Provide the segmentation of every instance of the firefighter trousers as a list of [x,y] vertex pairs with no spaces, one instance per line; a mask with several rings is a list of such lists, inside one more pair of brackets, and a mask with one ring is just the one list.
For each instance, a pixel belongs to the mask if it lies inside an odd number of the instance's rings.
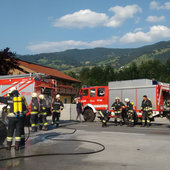
[[120,122],[121,124],[123,122],[122,113],[121,111],[115,111],[115,123],[117,123],[118,118]]
[[18,146],[20,145],[21,137],[22,122],[22,118],[20,117],[8,117],[9,122],[8,123],[7,139],[7,145],[10,147],[12,144],[14,133],[15,131],[15,145]]
[[30,117],[31,122],[31,126],[33,131],[37,131],[38,123],[38,113],[36,114],[31,114],[31,119]]
[[148,126],[150,124],[149,113],[148,111],[143,111],[142,116],[142,125],[145,125],[145,122]]
[[46,111],[45,113],[40,113],[39,122],[39,127],[41,130],[43,126],[44,128],[48,126],[47,115]]
[[129,125],[133,126],[134,124],[134,113],[132,112],[127,112],[128,120]]
[[24,131],[25,123],[25,117],[22,117],[21,120],[21,137],[20,146],[25,146],[25,129]]
[[59,124],[60,112],[53,112],[52,119],[52,121],[55,125],[55,123],[58,124]]

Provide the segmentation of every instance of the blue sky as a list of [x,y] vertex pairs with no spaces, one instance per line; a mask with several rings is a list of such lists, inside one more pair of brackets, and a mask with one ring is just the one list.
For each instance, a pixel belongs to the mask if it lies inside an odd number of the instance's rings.
[[162,0],[153,1],[145,0],[68,0],[0,0],[0,49],[7,47],[18,54],[32,54],[48,52],[54,52],[77,48],[81,49],[88,48],[102,47],[115,48],[122,48],[137,47],[165,40],[170,40],[170,24],[169,20],[170,12],[170,1]]

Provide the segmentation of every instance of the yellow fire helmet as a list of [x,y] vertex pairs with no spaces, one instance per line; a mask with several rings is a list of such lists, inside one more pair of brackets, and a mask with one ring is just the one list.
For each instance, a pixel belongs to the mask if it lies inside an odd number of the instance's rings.
[[33,92],[32,95],[32,97],[37,97],[37,93],[35,92]]
[[56,99],[60,98],[60,94],[57,94],[56,97]]
[[38,98],[43,100],[44,99],[44,95],[42,94],[41,94],[38,96],[40,97]]

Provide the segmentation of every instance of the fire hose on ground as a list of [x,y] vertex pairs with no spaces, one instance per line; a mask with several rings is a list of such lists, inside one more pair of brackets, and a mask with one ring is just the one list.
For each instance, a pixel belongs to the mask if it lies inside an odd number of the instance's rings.
[[[59,152],[51,153],[35,154],[25,155],[21,156],[9,157],[0,159],[0,161],[5,161],[24,158],[40,157],[49,156],[53,156],[70,155],[88,155],[97,153],[101,152],[105,150],[105,146],[102,144],[98,142],[86,140],[72,139],[58,139],[54,138],[56,139],[53,138],[59,135],[55,135],[53,134],[51,135],[47,135],[46,134],[45,139],[54,141],[67,142],[65,141],[70,142],[80,142],[92,144],[98,145],[101,148],[99,149],[94,151],[93,149],[93,151],[81,152],[63,152],[65,153]],[[58,128],[73,130],[72,132],[68,133],[60,133],[60,135],[69,135],[73,134],[78,130],[74,128],[72,128],[61,126]],[[26,140],[27,141],[30,136],[30,129],[27,137]],[[2,147],[4,148],[0,148],[1,149],[6,149],[6,147]]]

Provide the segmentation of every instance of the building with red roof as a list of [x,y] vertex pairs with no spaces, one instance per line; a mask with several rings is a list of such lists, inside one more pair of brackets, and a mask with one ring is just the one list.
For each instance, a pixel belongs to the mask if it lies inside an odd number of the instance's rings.
[[82,83],[80,81],[75,79],[53,68],[48,67],[32,63],[20,60],[16,59],[18,60],[16,60],[18,64],[16,68],[15,69],[11,69],[9,72],[10,75],[15,75],[33,73],[41,73],[47,75],[51,78],[55,80],[56,80],[56,84],[58,91],[59,94],[61,94],[61,100],[65,103],[69,103],[71,102],[71,98],[75,96],[77,92],[77,89],[73,88],[74,85]]

